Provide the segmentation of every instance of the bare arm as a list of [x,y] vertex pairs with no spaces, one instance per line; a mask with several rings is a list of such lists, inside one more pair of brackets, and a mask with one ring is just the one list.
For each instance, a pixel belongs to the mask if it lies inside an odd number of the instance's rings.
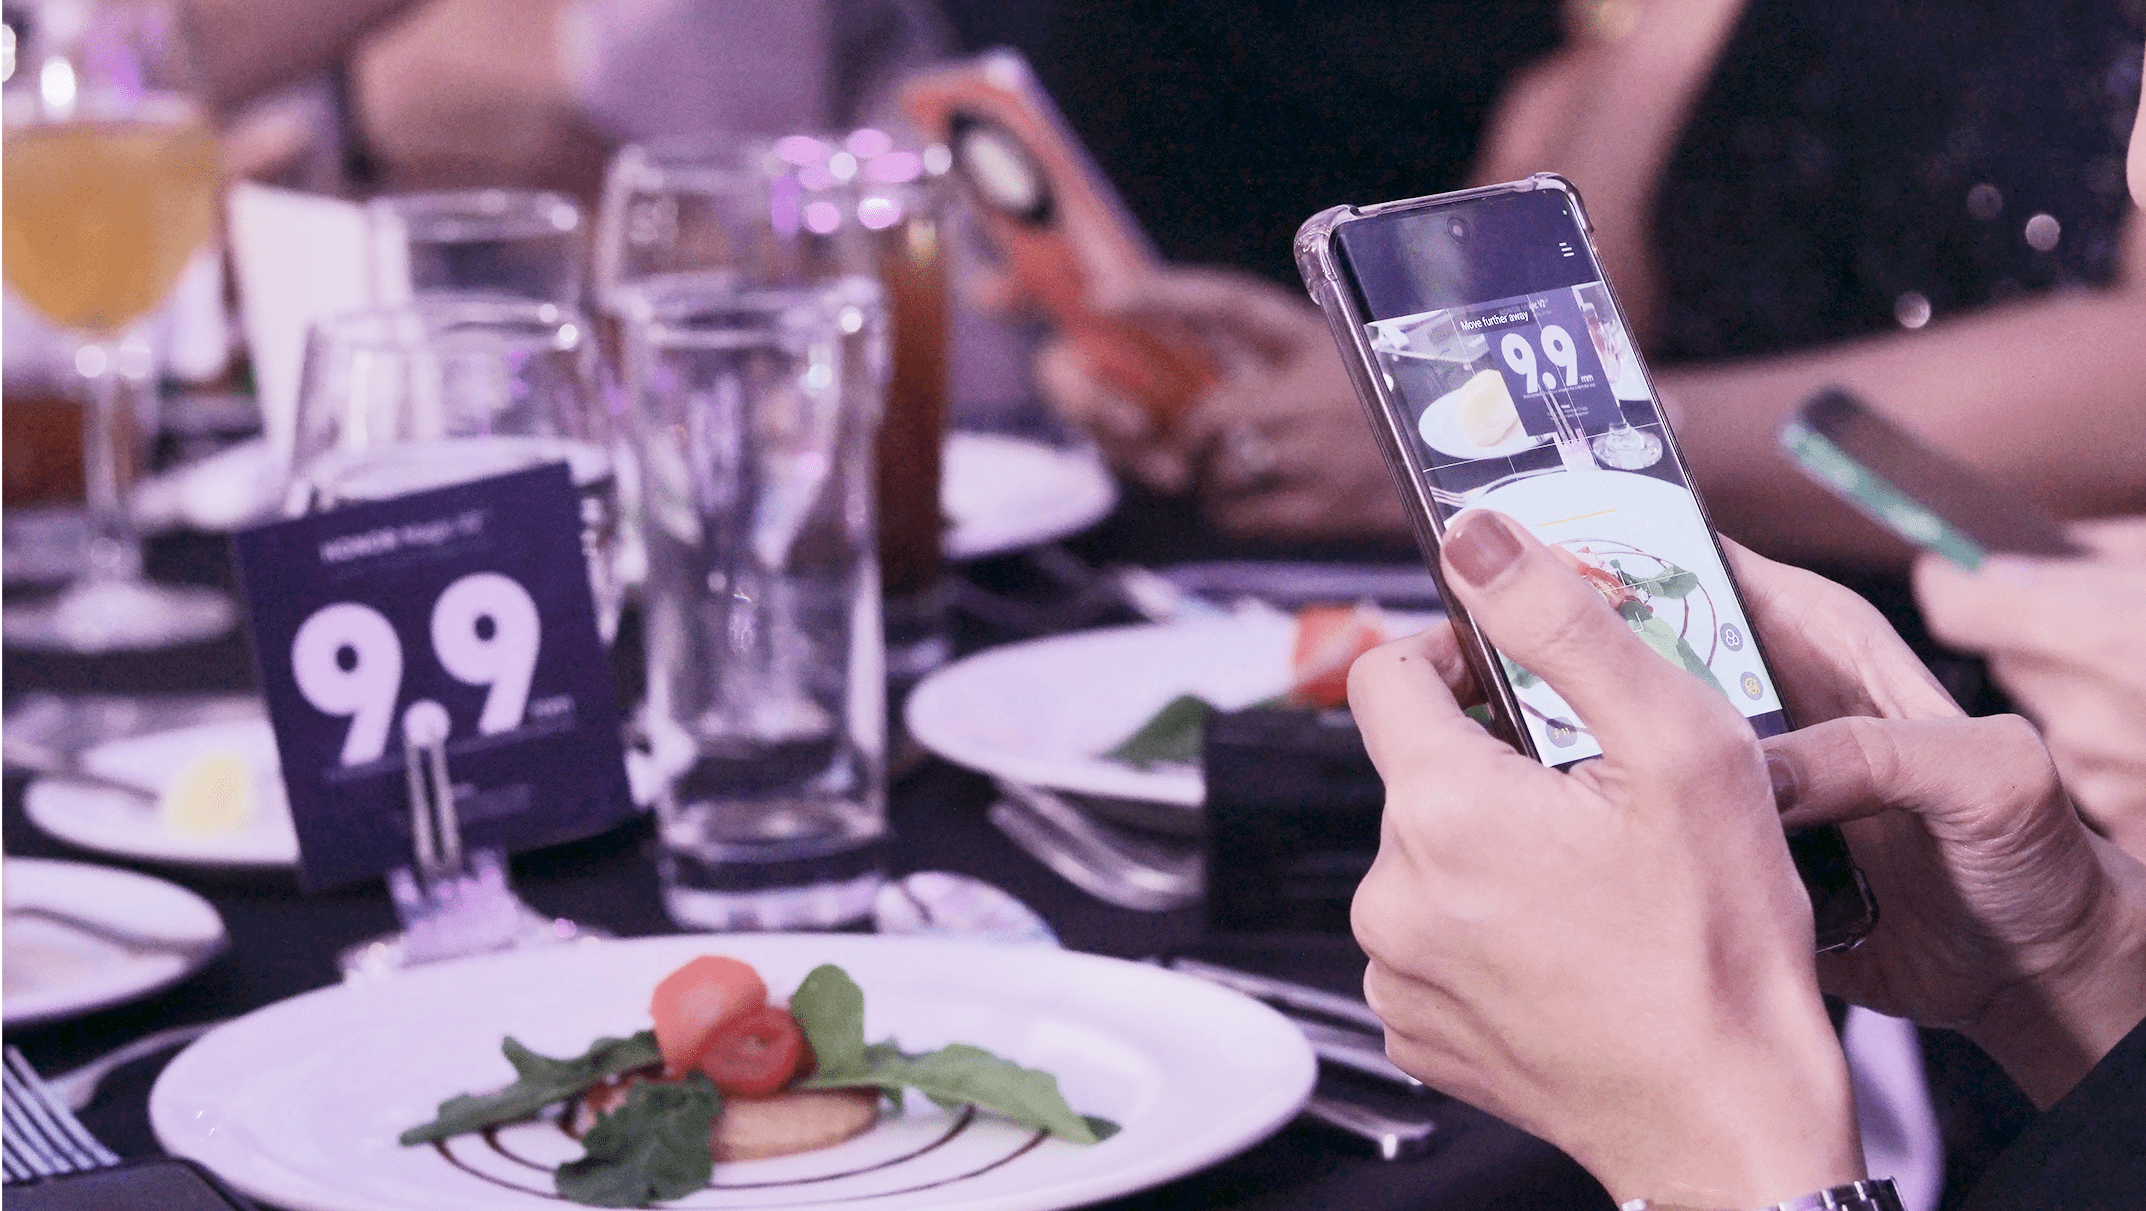
[[187,9],[199,69],[212,106],[226,112],[268,91],[303,78],[344,57],[362,37],[419,4],[423,0],[308,0],[296,4],[278,0],[188,0]]
[[1905,566],[1908,548],[1859,518],[1794,470],[1778,452],[1774,438],[1782,420],[1813,391],[1828,384],[1848,385],[1930,443],[1992,476],[2006,491],[2040,500],[2068,517],[2088,516],[2146,508],[2146,473],[2137,454],[2146,441],[2146,225],[2134,215],[2127,228],[2124,277],[2116,288],[2095,294],[2052,296],[1976,314],[1916,332],[1840,344],[1791,355],[1658,374],[1657,384],[1680,405],[1677,432],[1720,529],[1776,558],[1840,560],[1874,566]]

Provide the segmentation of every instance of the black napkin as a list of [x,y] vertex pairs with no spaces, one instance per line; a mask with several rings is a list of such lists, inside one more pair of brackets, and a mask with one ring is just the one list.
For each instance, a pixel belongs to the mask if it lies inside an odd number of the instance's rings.
[[1347,934],[1350,900],[1377,851],[1383,787],[1362,746],[1354,720],[1346,710],[1256,708],[1211,716],[1203,734],[1203,761],[1206,795],[1208,929],[1215,933],[1305,932]]

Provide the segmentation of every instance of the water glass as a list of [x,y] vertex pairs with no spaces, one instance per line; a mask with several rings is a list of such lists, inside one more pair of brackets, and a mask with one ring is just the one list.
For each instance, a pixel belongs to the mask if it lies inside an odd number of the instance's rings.
[[881,881],[885,827],[885,679],[874,527],[872,453],[880,396],[844,366],[858,334],[884,331],[871,284],[744,291],[717,275],[641,294],[626,326],[642,471],[642,529],[650,560],[645,602],[649,734],[669,787],[659,799],[660,877],[668,912],[683,926],[718,929],[824,928],[864,920]]
[[296,424],[293,477],[286,509],[294,515],[360,501],[384,499],[564,461],[580,494],[584,545],[601,636],[607,644],[614,638],[624,592],[616,568],[618,517],[612,426],[595,387],[595,344],[585,317],[554,304],[508,299],[442,297],[418,300],[405,307],[352,313],[317,323],[309,335]]
[[[878,550],[883,581],[890,671],[898,682],[911,682],[947,658],[940,489],[947,383],[947,302],[940,184],[945,155],[902,148],[882,130],[862,129],[843,135],[793,135],[778,139],[684,139],[628,146],[612,162],[597,230],[594,276],[599,309],[623,315],[634,295],[684,275],[724,274],[747,286],[823,284],[859,279],[878,283],[885,292],[892,350],[886,408],[875,456],[879,511]],[[852,374],[872,373],[862,360],[851,357]]]
[[380,196],[368,204],[376,299],[387,302],[445,294],[523,298],[574,308],[581,300],[583,220],[580,206],[562,194],[533,190],[480,189]]

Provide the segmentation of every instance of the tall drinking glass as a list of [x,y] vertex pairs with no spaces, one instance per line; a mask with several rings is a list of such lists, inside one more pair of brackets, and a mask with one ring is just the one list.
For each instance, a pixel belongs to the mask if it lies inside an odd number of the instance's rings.
[[581,497],[584,544],[602,639],[614,638],[623,594],[615,567],[618,514],[611,425],[596,396],[594,341],[586,318],[553,304],[509,299],[442,298],[420,299],[405,308],[360,312],[322,321],[310,333],[298,410],[289,511],[300,514],[359,501],[384,499],[555,462],[565,462]]
[[389,301],[446,294],[518,297],[573,308],[581,304],[583,223],[580,206],[562,194],[532,190],[478,189],[380,196],[368,204],[376,298]]
[[880,398],[844,370],[848,335],[882,331],[876,288],[846,286],[741,292],[720,275],[642,294],[625,330],[637,397],[643,492],[642,525],[650,561],[645,603],[650,737],[670,786],[659,800],[660,874],[668,913],[683,925],[720,929],[832,927],[866,918],[882,875],[885,804],[885,681],[873,517],[872,449]]
[[83,425],[84,488],[91,529],[86,573],[51,602],[7,607],[3,625],[9,645],[80,652],[163,647],[220,635],[234,623],[233,605],[222,593],[153,585],[141,577],[141,543],[125,508],[124,495],[144,446],[120,358],[120,335],[161,303],[196,250],[213,236],[221,184],[217,143],[191,93],[191,75],[175,6],[158,0],[47,0],[31,13],[31,28],[3,94],[6,198],[0,217],[6,281],[35,308],[82,339],[74,361],[88,396]]
[[[884,583],[889,668],[897,682],[914,681],[948,656],[941,557],[940,469],[945,426],[947,315],[940,179],[944,156],[898,147],[886,133],[865,128],[845,135],[659,142],[624,148],[611,165],[597,231],[594,278],[599,308],[620,315],[631,295],[678,275],[718,272],[750,285],[824,284],[853,278],[878,282],[885,293],[892,336],[891,380],[875,456],[879,511],[878,551]],[[864,360],[850,358],[852,374],[871,373]]]

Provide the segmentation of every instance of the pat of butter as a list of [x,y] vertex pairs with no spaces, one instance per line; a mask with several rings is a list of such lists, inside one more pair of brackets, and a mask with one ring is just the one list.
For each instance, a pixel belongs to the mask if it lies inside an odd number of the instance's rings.
[[1479,372],[1453,393],[1457,400],[1457,424],[1462,436],[1471,443],[1482,448],[1496,447],[1517,436],[1521,425],[1517,410],[1502,373],[1487,369]]
[[236,754],[214,751],[186,765],[169,781],[159,799],[159,814],[166,826],[176,833],[205,836],[236,832],[246,827],[253,819],[255,794],[252,770]]

